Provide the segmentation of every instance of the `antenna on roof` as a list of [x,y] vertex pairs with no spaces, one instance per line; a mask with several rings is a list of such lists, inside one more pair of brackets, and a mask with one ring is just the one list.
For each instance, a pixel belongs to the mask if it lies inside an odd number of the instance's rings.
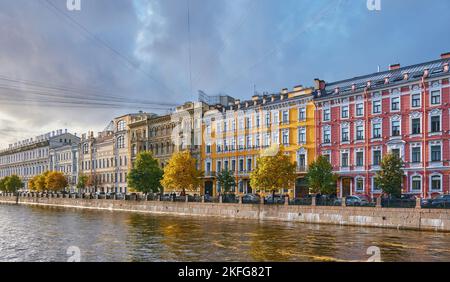
[[379,74],[380,70],[380,65],[378,65],[377,67],[377,71]]

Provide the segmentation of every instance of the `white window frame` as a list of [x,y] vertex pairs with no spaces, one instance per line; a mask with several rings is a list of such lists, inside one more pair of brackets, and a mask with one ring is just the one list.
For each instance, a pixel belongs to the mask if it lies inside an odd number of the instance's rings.
[[[354,151],[354,157],[355,163],[355,167],[362,168],[364,168],[365,164],[365,152],[363,148],[356,148]],[[357,161],[357,153],[362,153],[363,158],[362,163],[362,165],[360,166],[358,166]]]
[[[433,141],[429,142],[428,146],[428,150],[429,154],[428,159],[430,163],[442,163],[443,161],[443,145],[441,141],[439,140],[435,141]],[[431,147],[433,146],[437,146],[439,145],[440,147],[440,160],[438,161],[432,161],[432,152]]]
[[[372,115],[380,115],[382,112],[382,99],[380,98],[376,98],[378,99],[374,99],[372,100],[372,104],[371,111]],[[380,103],[380,108],[379,112],[374,112],[374,108],[375,102]]]
[[[415,173],[410,176],[410,184],[409,191],[412,193],[422,193],[423,189],[423,178],[421,174]],[[415,177],[419,177],[420,179],[420,190],[413,190],[413,178]]]
[[[372,119],[371,124],[371,138],[374,139],[381,139],[383,136],[383,122],[381,118],[375,118],[377,119]],[[379,137],[375,137],[374,134],[374,125],[376,124],[380,124],[380,133],[381,133]]]
[[[355,193],[364,193],[365,191],[365,177],[364,177],[360,175],[359,175],[355,177]],[[357,186],[358,180],[362,180],[362,188],[360,191],[358,188],[358,184]]]
[[[347,104],[343,105],[341,105],[340,110],[340,118],[343,119],[349,119],[350,115],[349,105]],[[344,113],[343,109],[346,108],[347,110],[347,117],[343,117],[343,111]]]
[[[415,92],[410,94],[410,105],[411,109],[414,109],[421,108],[422,104],[422,94],[419,92]],[[413,106],[413,97],[414,95],[418,95],[419,97],[419,105],[417,106]]]
[[[322,113],[322,120],[323,122],[327,122],[331,120],[331,109],[328,105],[328,107],[323,108]],[[330,118],[326,119],[325,118],[325,111],[328,111],[328,117]]]
[[[306,121],[306,107],[304,106],[300,107],[298,109],[298,121]],[[303,112],[303,119],[302,117],[301,113],[302,114]]]
[[[402,134],[402,123],[401,116],[397,115],[395,115],[390,117],[390,136],[394,138],[401,138]],[[393,122],[399,122],[399,135],[395,136],[393,134]]]
[[[414,112],[409,115],[409,121],[410,135],[416,136],[420,136],[423,132],[422,118],[422,114],[419,112]],[[420,133],[417,133],[413,134],[412,129],[412,120],[414,119],[419,119],[420,129]]]
[[[440,173],[435,172],[435,173],[430,174],[429,178],[429,182],[430,192],[442,192],[443,190],[443,175]],[[439,176],[440,178],[440,189],[438,190],[432,189],[432,178],[435,176]]]
[[[360,117],[364,116],[364,102],[362,101],[357,101],[355,104],[355,115],[356,117]],[[358,105],[362,105],[362,111],[361,115],[358,115]]]
[[[395,95],[395,96],[390,97],[390,111],[393,112],[397,112],[401,111],[401,97],[399,95]],[[392,107],[394,98],[395,99],[398,99],[398,109],[395,109],[395,111]]]

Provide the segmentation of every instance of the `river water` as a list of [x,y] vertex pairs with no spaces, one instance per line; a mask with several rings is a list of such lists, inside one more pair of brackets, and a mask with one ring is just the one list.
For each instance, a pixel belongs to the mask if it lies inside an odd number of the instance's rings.
[[0,204],[0,261],[66,261],[77,255],[81,261],[365,261],[374,256],[366,254],[369,247],[375,246],[375,256],[383,261],[450,261],[450,233],[445,233],[395,230],[387,229],[294,223],[287,222],[244,220],[204,217],[171,216],[109,211]]

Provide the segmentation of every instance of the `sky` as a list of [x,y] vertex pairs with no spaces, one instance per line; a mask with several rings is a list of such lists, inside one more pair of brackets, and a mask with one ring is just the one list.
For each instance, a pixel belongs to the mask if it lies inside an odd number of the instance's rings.
[[66,0],[1,0],[0,5],[0,148],[6,148],[8,144],[59,129],[66,129],[79,135],[88,131],[101,132],[113,117],[139,110],[161,114],[166,113],[169,107],[196,99],[199,89],[211,95],[222,93],[241,99],[249,99],[256,92],[275,92],[298,85],[312,86],[315,77],[330,82],[366,74],[386,70],[391,63],[406,65],[438,59],[441,53],[450,51],[449,22],[450,0],[381,0],[381,10],[368,9],[366,0],[80,0],[80,10],[68,10]]

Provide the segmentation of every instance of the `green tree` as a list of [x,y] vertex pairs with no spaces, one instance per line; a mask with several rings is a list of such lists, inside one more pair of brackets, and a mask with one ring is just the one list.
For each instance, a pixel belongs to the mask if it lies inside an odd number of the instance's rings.
[[404,164],[403,160],[396,154],[389,153],[385,155],[382,160],[380,166],[380,171],[376,173],[375,180],[377,186],[381,188],[383,192],[390,196],[399,197],[401,194],[402,181],[404,174],[403,168]]
[[6,186],[6,181],[7,181],[9,177],[5,177],[1,179],[0,180],[0,191],[5,192],[7,191]]
[[163,176],[163,170],[159,167],[158,162],[152,155],[150,152],[143,151],[138,154],[135,162],[130,172],[127,177],[128,186],[133,189],[140,192],[149,193],[156,193],[162,190],[162,186],[160,182]]
[[232,172],[226,169],[227,170],[223,170],[217,174],[217,181],[220,185],[221,188],[223,192],[227,193],[230,192],[231,188],[235,186],[236,184],[235,179]]
[[268,191],[273,194],[281,188],[288,188],[294,184],[296,177],[296,164],[291,162],[290,157],[284,154],[281,148],[277,150],[276,154],[270,153],[266,153],[257,159],[257,165],[250,175],[250,181],[251,187],[264,191]]
[[84,192],[84,190],[87,186],[89,178],[87,175],[83,174],[79,174],[78,179],[77,185],[76,187],[81,191],[79,192]]
[[306,179],[311,193],[329,194],[327,195],[336,193],[336,187],[337,175],[333,171],[333,167],[325,156],[320,156],[309,165],[307,174],[306,175]]
[[22,181],[19,176],[15,175],[10,175],[5,182],[5,187],[7,192],[15,192],[19,189],[23,187],[24,185]]

